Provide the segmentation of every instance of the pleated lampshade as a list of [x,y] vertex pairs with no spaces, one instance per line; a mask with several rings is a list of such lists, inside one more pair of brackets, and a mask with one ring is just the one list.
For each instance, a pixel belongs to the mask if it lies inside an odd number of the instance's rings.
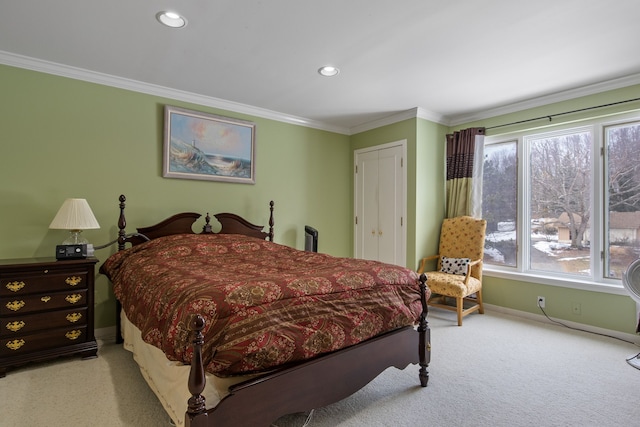
[[82,230],[89,229],[98,229],[100,227],[86,199],[74,198],[70,198],[65,200],[48,228],[53,229],[63,229],[70,230],[71,234],[68,239],[63,242],[63,244],[84,244],[88,242],[80,234]]

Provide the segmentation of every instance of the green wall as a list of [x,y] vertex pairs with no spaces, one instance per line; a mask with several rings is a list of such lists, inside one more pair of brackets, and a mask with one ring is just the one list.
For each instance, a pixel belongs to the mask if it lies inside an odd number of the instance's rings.
[[[416,269],[420,259],[427,254],[436,253],[440,225],[444,215],[444,156],[446,127],[423,119],[409,119],[351,136],[351,164],[353,165],[353,151],[374,146],[403,140],[407,140],[407,217],[406,221],[407,235],[406,263],[409,268]],[[353,176],[351,196],[353,200]]]
[[441,223],[445,216],[445,144],[447,129],[443,126],[424,120],[418,120],[417,127],[418,140],[416,158],[416,214],[415,269],[417,269],[419,261],[426,256],[438,253],[438,248]]
[[[144,94],[7,66],[0,66],[0,216],[0,258],[53,257],[56,244],[67,238],[64,230],[49,230],[48,226],[65,198],[73,197],[86,198],[101,226],[100,230],[88,230],[83,233],[95,246],[116,239],[119,195],[126,194],[128,229],[153,224],[176,212],[189,211],[202,213],[235,212],[258,224],[268,224],[268,201],[275,200],[275,242],[300,248],[304,246],[304,225],[310,224],[319,230],[319,251],[339,256],[352,255],[351,200],[351,150],[348,136],[196,105]],[[163,107],[167,104],[254,121],[256,125],[256,185],[162,178]],[[107,279],[98,274],[96,286],[96,328],[115,325],[114,300]],[[95,252],[102,262],[114,251],[115,247]],[[199,230],[203,222],[198,221],[194,229]]]
[[[354,150],[406,139],[408,144],[408,184],[407,267],[416,268],[421,257],[437,253],[440,225],[444,217],[445,179],[445,134],[459,129],[477,126],[489,127],[569,111],[640,97],[640,85],[579,98],[467,123],[449,128],[426,120],[418,119],[406,120],[351,136],[351,148]],[[494,277],[485,272],[483,297],[486,303],[515,310],[537,314],[541,314],[535,303],[537,295],[546,296],[546,312],[554,318],[632,334],[637,323],[635,302],[629,296],[547,285],[533,282]],[[525,129],[543,129],[552,125],[574,122],[600,115],[611,115],[640,108],[640,103],[617,105],[595,111],[587,111],[554,118],[550,123],[548,119],[487,131],[488,136]],[[575,314],[572,307],[576,304],[580,304],[580,314]]]
[[[547,285],[498,277],[492,277],[490,272],[485,272],[483,279],[483,296],[485,302],[516,310],[540,314],[536,304],[536,296],[546,296],[546,311],[551,317],[627,333],[634,333],[637,320],[636,304],[629,296]],[[457,129],[479,126],[491,127],[514,122],[628,100],[640,97],[640,85],[613,90],[595,95],[581,97],[573,100],[555,103],[510,114],[492,117],[488,119],[471,122],[455,127]],[[581,120],[632,111],[640,110],[640,101],[611,106],[605,108],[554,117],[551,121],[547,119],[512,126],[502,127],[487,131],[487,136],[495,136],[509,132],[532,129],[541,130],[550,126],[566,123],[577,123]],[[580,314],[574,314],[573,309],[574,304],[580,304]]]
[[[407,139],[407,267],[415,268],[420,258],[436,252],[440,226],[444,213],[444,141],[447,131],[474,126],[490,126],[640,97],[640,85],[469,123],[451,128],[418,118],[407,120],[348,136],[71,79],[0,65],[0,213],[0,258],[17,258],[53,255],[55,246],[66,237],[66,232],[47,228],[64,199],[70,197],[87,198],[102,228],[85,231],[86,237],[96,245],[115,239],[119,195],[124,193],[128,200],[128,229],[157,222],[178,211],[211,212],[229,211],[239,213],[254,223],[267,224],[269,199],[275,201],[275,241],[302,249],[303,227],[307,223],[320,230],[319,251],[338,256],[353,256],[353,150]],[[163,108],[166,104],[253,121],[257,124],[256,139],[256,185],[162,178]],[[635,305],[629,297],[539,284],[495,277],[485,274],[484,295],[486,303],[538,314],[534,297],[543,294],[547,299],[547,312],[554,317],[632,334],[635,320]],[[113,297],[107,279],[98,275],[96,287],[96,324],[98,328],[115,325]],[[553,119],[553,124],[594,116],[593,111]],[[488,135],[549,124],[541,122],[489,131]],[[640,107],[638,103],[599,110],[598,114],[608,114]],[[116,248],[110,248],[95,254],[103,261]],[[581,315],[572,314],[573,303],[581,304]]]
[[[407,231],[406,254],[406,262],[408,267],[412,268],[411,260],[413,259],[414,253],[410,242],[415,234],[415,210],[411,208],[413,201],[412,195],[415,194],[415,162],[412,161],[415,157],[416,138],[415,119],[409,119],[356,134],[351,136],[351,149],[350,158],[352,171],[355,160],[353,151],[399,141],[407,140],[407,156],[410,158],[406,160],[407,174],[407,214],[406,223]],[[350,198],[354,201],[354,175],[352,172],[351,176],[351,189]],[[351,218],[355,217],[354,207],[352,201],[351,212]],[[351,221],[352,235],[354,234],[354,221]],[[352,237],[352,254],[354,253],[353,242]]]

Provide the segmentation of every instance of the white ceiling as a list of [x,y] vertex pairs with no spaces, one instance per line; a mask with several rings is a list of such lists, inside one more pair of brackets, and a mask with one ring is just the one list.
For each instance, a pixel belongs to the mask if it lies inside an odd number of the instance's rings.
[[[241,112],[247,106],[296,121],[347,133],[411,109],[447,125],[532,105],[543,99],[569,97],[640,82],[640,1],[636,0],[323,0],[109,0],[0,0],[0,63],[51,71],[81,78],[158,88],[204,97],[208,104],[226,106]],[[187,27],[173,30],[160,25],[154,17],[159,10],[175,10],[188,19]],[[341,68],[340,74],[332,78],[321,77],[316,70],[327,63]]]

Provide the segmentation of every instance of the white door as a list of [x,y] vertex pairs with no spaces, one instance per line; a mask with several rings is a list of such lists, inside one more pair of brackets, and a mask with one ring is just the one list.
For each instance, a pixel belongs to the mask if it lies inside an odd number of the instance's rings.
[[355,257],[359,258],[377,260],[398,265],[405,265],[405,243],[406,239],[404,222],[405,210],[405,186],[406,178],[403,158],[406,151],[406,141],[356,151],[354,156],[355,160],[355,210],[356,214],[355,235]]

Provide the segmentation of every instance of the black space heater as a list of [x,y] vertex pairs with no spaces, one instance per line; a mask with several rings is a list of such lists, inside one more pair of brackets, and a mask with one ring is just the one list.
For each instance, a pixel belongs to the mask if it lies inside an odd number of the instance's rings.
[[318,231],[314,228],[310,226],[305,226],[305,251],[318,252]]

